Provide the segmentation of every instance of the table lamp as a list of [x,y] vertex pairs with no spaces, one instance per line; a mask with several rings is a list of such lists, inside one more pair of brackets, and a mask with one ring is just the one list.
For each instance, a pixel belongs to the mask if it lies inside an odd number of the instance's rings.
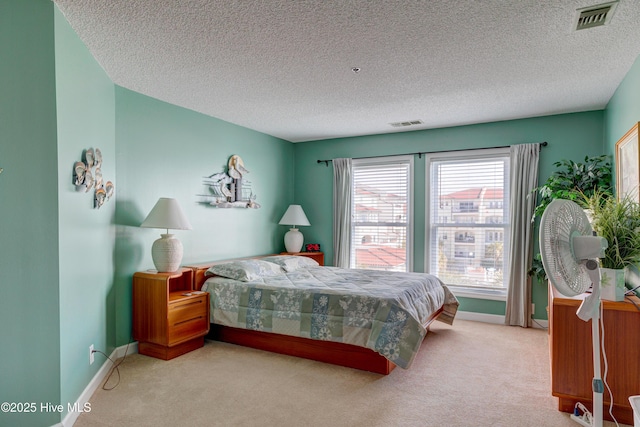
[[284,235],[284,240],[286,251],[290,253],[295,253],[300,252],[304,241],[304,236],[296,227],[296,225],[301,226],[309,226],[310,224],[301,206],[299,205],[290,205],[285,213],[279,223],[281,225],[290,225],[293,227]]
[[181,243],[173,234],[169,234],[169,229],[175,229],[190,230],[192,227],[185,215],[182,209],[176,200],[171,198],[160,198],[146,218],[140,226],[146,228],[154,228],[167,229],[167,234],[161,234],[161,238],[157,239],[152,246],[152,258],[155,266],[158,272],[172,272],[177,271],[181,264],[183,253],[183,247]]

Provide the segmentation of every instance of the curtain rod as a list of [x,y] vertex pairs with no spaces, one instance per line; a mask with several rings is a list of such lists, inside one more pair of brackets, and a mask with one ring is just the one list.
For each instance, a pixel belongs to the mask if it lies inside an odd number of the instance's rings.
[[[395,154],[376,156],[357,157],[352,159],[365,159],[381,157],[403,156],[410,155],[418,155],[420,159],[423,154],[440,153],[445,153],[454,152],[476,150],[474,149],[455,149],[453,150],[434,151],[426,152],[418,152],[399,154]],[[317,163],[324,163],[328,167],[329,162],[332,162],[332,158],[327,160],[317,160]],[[484,147],[479,149],[493,149],[511,147],[509,146],[497,146],[493,147]],[[539,143],[540,147],[544,147],[548,145],[547,141]]]

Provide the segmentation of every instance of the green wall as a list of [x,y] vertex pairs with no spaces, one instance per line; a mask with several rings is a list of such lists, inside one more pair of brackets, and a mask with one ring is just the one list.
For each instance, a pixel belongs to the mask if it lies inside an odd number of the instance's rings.
[[[134,271],[153,268],[149,249],[162,230],[139,229],[139,224],[160,196],[175,197],[180,201],[193,226],[193,230],[176,232],[185,246],[184,263],[190,263],[282,251],[285,228],[276,224],[293,197],[294,144],[122,89],[114,85],[54,5],[49,0],[8,0],[0,3],[0,137],[0,199],[0,321],[9,327],[2,328],[0,355],[0,402],[34,402],[38,404],[35,414],[0,414],[0,426],[48,426],[61,422],[66,414],[67,404],[75,402],[106,359],[98,353],[94,365],[88,363],[89,344],[109,355],[115,347],[128,343],[131,335],[131,278]],[[243,157],[261,209],[219,209],[196,203],[203,190],[202,177],[221,171],[232,153]],[[97,148],[103,152],[103,177],[116,183],[116,197],[98,209],[93,208],[93,192],[77,191],[72,182],[73,165],[87,148]],[[63,404],[63,413],[40,411],[40,403]]]
[[[151,246],[164,230],[138,228],[159,197],[172,197],[178,199],[194,230],[173,230],[184,246],[183,264],[284,251],[283,238],[286,228],[277,224],[293,197],[293,144],[279,139],[144,96],[120,87],[116,87],[117,192],[116,215],[116,307],[117,345],[124,345],[131,337],[131,279],[135,271],[154,268],[151,258]],[[197,195],[207,191],[202,183],[204,177],[222,171],[232,154],[238,154],[243,160],[261,209],[221,209],[198,203]]]
[[[312,225],[303,230],[306,242],[320,242],[326,254],[327,264],[332,262],[332,188],[333,170],[331,165],[318,164],[316,160],[342,157],[379,156],[416,152],[494,147],[522,143],[547,141],[549,145],[542,150],[540,158],[540,182],[544,182],[554,169],[553,162],[563,158],[581,160],[586,155],[598,155],[602,153],[603,111],[560,115],[448,128],[299,143],[295,145],[295,202],[302,204]],[[414,271],[424,271],[425,245],[425,157],[415,156],[414,257]],[[461,310],[493,314],[505,314],[505,302],[461,298]],[[536,305],[535,318],[546,319],[547,291],[545,284],[534,284],[533,301]]]
[[[0,402],[60,402],[60,361],[58,207],[55,73],[53,3],[48,0],[3,0],[0,4],[0,166],[4,171],[0,176],[0,323]],[[41,412],[26,415],[0,412],[0,426],[44,426],[54,424],[60,420],[59,414]]]
[[93,344],[95,349],[110,355],[114,347],[114,338],[108,334],[114,315],[114,304],[112,293],[114,272],[113,251],[115,236],[113,221],[116,203],[113,199],[98,209],[94,209],[94,192],[77,191],[72,182],[73,163],[82,159],[83,149],[100,148],[103,158],[101,169],[105,180],[116,182],[115,123],[115,98],[114,85],[83,44],[58,9],[54,7],[58,152],[58,183],[60,298],[60,378],[61,402],[66,407],[66,402],[74,403],[105,360],[101,354],[96,354],[94,365],[89,365],[89,346]]
[[605,132],[604,147],[607,154],[614,156],[616,142],[631,128],[640,120],[640,55],[619,86],[609,102],[605,111]]

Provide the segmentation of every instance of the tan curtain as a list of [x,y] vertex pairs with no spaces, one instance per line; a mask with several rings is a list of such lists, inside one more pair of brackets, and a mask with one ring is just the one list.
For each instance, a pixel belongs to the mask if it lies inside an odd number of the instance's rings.
[[509,256],[510,263],[505,322],[508,325],[527,327],[531,326],[531,283],[527,273],[532,260],[533,246],[535,238],[533,228],[532,219],[536,201],[535,197],[528,197],[538,185],[538,168],[540,144],[520,144],[511,146],[510,151],[510,216],[511,232]]

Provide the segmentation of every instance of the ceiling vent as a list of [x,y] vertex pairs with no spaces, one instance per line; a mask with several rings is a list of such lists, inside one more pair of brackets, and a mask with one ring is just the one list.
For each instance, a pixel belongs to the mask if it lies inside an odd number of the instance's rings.
[[576,30],[581,30],[605,25],[609,23],[617,5],[618,1],[614,1],[602,4],[585,8],[578,9],[577,12],[576,24],[574,28]]
[[389,123],[393,127],[406,127],[419,125],[423,124],[423,121],[419,120],[411,120],[413,121],[408,121]]

